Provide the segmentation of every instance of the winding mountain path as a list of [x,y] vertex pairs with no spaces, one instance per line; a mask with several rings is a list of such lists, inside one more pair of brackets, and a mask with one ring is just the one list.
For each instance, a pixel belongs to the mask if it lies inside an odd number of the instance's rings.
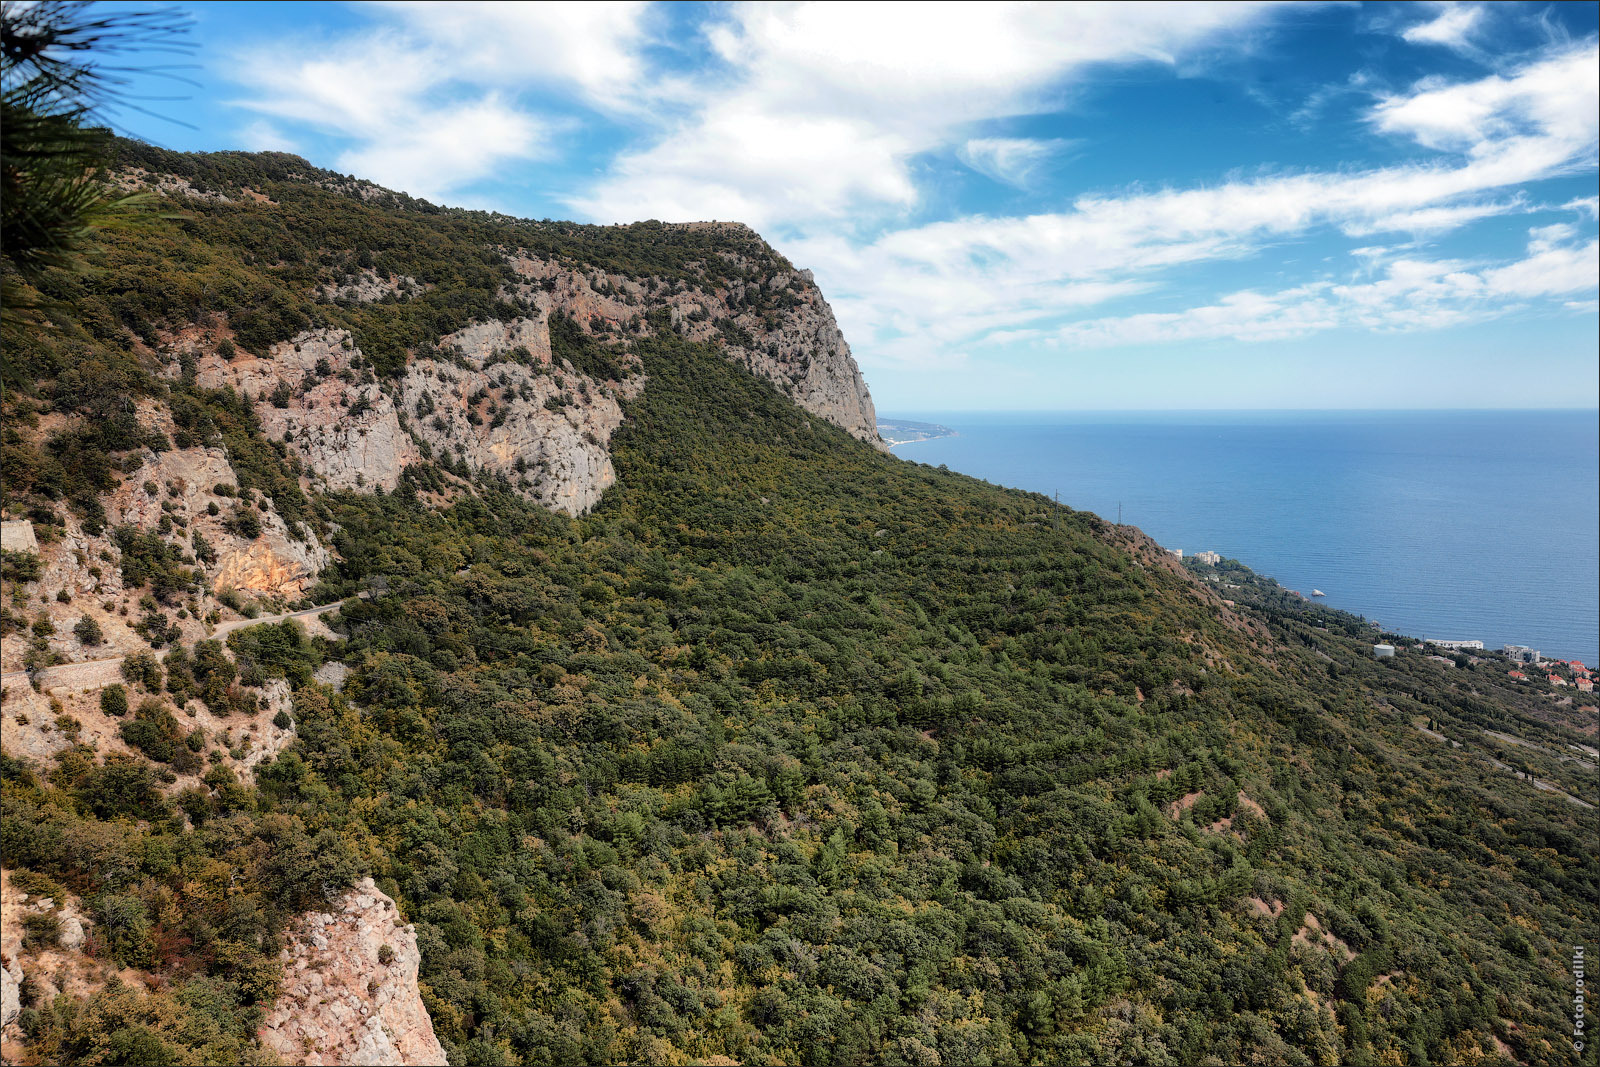
[[[54,665],[41,672],[38,677],[42,688],[65,685],[82,686],[105,685],[120,679],[120,668],[125,656],[107,658]],[[320,616],[338,609],[350,600],[366,597],[365,592],[329,604],[287,613],[221,622],[210,634],[211,639],[224,639],[233,632],[256,625],[280,622],[290,619]],[[0,686],[13,681],[28,682],[28,671],[18,670],[0,674]]]

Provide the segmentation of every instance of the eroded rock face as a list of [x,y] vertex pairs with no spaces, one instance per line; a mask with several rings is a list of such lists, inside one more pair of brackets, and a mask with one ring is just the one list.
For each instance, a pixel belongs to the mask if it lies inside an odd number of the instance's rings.
[[[179,538],[192,544],[197,531],[213,549],[217,558],[199,563],[215,589],[233,589],[295,601],[315,583],[317,575],[330,562],[330,555],[311,530],[302,526],[293,532],[270,505],[264,510],[253,505],[262,531],[255,539],[238,536],[229,530],[226,523],[238,500],[216,493],[217,486],[236,486],[239,479],[221,448],[192,448],[147,454],[143,466],[127,476],[105,502],[111,525],[129,524],[147,531],[157,530],[164,513],[183,518],[187,524]],[[210,506],[217,505],[218,515],[210,515]]]
[[198,355],[197,382],[208,389],[228,386],[252,400],[264,432],[270,439],[287,441],[330,490],[376,486],[392,490],[405,466],[422,461],[420,450],[401,426],[392,397],[368,374],[355,369],[362,356],[345,330],[318,330],[274,346],[266,359],[241,351],[230,360],[213,351]]
[[[699,287],[677,290],[660,279],[637,279],[601,272],[575,271],[520,250],[508,254],[507,262],[523,280],[514,294],[535,301],[547,312],[558,308],[587,329],[596,319],[620,331],[654,307],[667,307],[672,328],[686,339],[720,346],[728,356],[769,381],[801,407],[846,430],[859,439],[881,447],[872,399],[850,350],[809,270],[787,270],[710,291]],[[738,223],[692,223],[684,228],[722,230],[743,241],[757,238],[752,231]],[[741,256],[725,255],[736,266],[750,267]],[[768,313],[753,309],[764,304],[778,308]]]
[[304,914],[288,935],[289,947],[280,955],[285,967],[283,993],[271,1009],[259,1033],[262,1044],[290,1064],[325,1065],[388,1065],[445,1064],[445,1055],[419,994],[417,982],[420,959],[413,926],[402,924],[395,903],[367,878],[341,897],[327,911]]
[[[332,558],[311,529],[301,524],[292,532],[270,502],[256,498],[249,504],[218,490],[236,487],[239,479],[222,449],[197,447],[156,452],[147,449],[128,457],[139,461],[103,499],[105,528],[91,535],[70,511],[63,512],[47,543],[34,542],[41,569],[35,581],[19,584],[20,601],[12,601],[31,618],[42,615],[51,621],[50,649],[68,663],[105,659],[149,649],[146,639],[132,628],[144,612],[137,604],[139,591],[125,588],[115,528],[126,525],[159,537],[176,547],[212,591],[237,590],[254,599],[300,600]],[[182,641],[193,643],[210,635],[201,617],[219,606],[209,594],[196,593],[162,607]],[[240,507],[249,507],[261,529],[253,539],[234,533],[228,522]],[[146,403],[139,416],[149,428],[171,435],[173,427],[165,408]],[[0,646],[0,667],[9,672],[19,668],[27,642],[9,639]],[[99,641],[83,642],[74,629],[84,616],[94,621],[100,632]],[[26,521],[6,525],[34,532]]]
[[198,382],[209,388],[229,386],[251,398],[266,435],[294,448],[321,485],[330,489],[395,488],[405,467],[431,458],[464,462],[470,469],[505,475],[521,493],[574,515],[591,508],[616,478],[606,445],[623,418],[620,400],[636,394],[643,379],[603,382],[552,364],[547,320],[541,318],[479,323],[441,339],[436,358],[414,359],[397,382],[379,384],[364,366],[363,354],[344,330],[313,331],[274,347],[268,359],[241,352],[229,360],[212,351],[198,355]]
[[[23,1006],[24,980],[28,982],[31,1006],[49,1002],[59,991],[84,996],[103,985],[103,964],[84,955],[86,931],[94,925],[82,909],[81,902],[69,894],[59,901],[49,897],[32,896],[11,884],[11,871],[0,871],[0,1045],[5,1063],[19,1062],[13,1056],[22,1049],[23,1035],[15,1024]],[[46,913],[56,917],[58,934],[55,943],[23,951],[25,917]]]
[[432,287],[419,282],[413,277],[392,274],[382,275],[371,269],[363,269],[359,273],[337,282],[326,285],[319,292],[328,300],[348,300],[360,303],[376,302],[392,294],[401,300]]

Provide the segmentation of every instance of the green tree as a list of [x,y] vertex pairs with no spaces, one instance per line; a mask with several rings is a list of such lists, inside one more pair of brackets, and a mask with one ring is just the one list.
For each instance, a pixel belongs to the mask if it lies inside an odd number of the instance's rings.
[[127,225],[154,203],[148,193],[127,193],[112,186],[102,175],[111,142],[102,124],[122,99],[127,70],[106,61],[134,51],[181,51],[187,18],[170,11],[118,11],[100,16],[86,4],[47,0],[31,4],[6,4],[0,17],[0,254],[6,266],[0,273],[0,325],[8,342],[25,332],[73,318],[70,304],[41,295],[43,279],[51,272],[85,273],[102,230]]

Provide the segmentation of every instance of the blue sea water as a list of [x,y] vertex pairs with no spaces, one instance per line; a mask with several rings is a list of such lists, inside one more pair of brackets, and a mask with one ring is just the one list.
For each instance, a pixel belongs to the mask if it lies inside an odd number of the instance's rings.
[[1141,527],[1165,547],[1219,552],[1308,595],[1320,588],[1330,605],[1374,620],[1393,632],[1438,639],[1482,639],[1490,649],[1509,643],[1537,647],[1548,657],[1600,662],[1600,415],[1595,412],[1471,412],[1336,412],[983,414],[926,412],[888,416],[943,424],[958,435],[896,447],[901,458],[949,468],[1001,485],[1060,495],[1062,504]]

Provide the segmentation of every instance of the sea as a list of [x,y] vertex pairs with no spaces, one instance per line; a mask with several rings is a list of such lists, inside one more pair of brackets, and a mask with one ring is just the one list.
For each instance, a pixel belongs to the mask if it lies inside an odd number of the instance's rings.
[[962,472],[992,483],[1054,495],[1065,505],[1139,527],[1166,548],[1216,551],[1307,595],[1321,589],[1323,603],[1379,622],[1385,630],[1431,640],[1481,640],[1491,649],[1514,643],[1595,666],[1600,658],[1600,414],[1594,411],[1015,413],[925,412],[881,416],[941,424],[955,435],[896,446],[898,457]]

